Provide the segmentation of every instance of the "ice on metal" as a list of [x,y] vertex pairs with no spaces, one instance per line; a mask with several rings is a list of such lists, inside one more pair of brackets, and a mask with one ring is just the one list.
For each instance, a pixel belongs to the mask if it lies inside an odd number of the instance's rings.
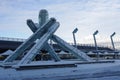
[[[59,57],[54,50],[52,46],[48,44],[48,40],[50,39],[57,43],[59,46],[68,51],[74,55],[79,59],[83,61],[91,61],[91,58],[85,54],[85,53],[70,45],[62,39],[59,37],[55,35],[54,34],[54,33],[57,29],[59,26],[59,22],[55,22],[57,21],[53,18],[48,19],[48,14],[47,10],[41,10],[39,16],[39,23],[35,23],[30,19],[27,20],[27,24],[33,33],[28,39],[24,42],[14,51],[12,55],[8,56],[4,61],[3,63],[6,64],[8,62],[12,62],[18,57],[23,54],[26,50],[26,49],[30,48],[28,52],[25,55],[18,63],[18,65],[30,63],[40,51],[40,50],[44,48],[45,49],[48,51],[52,58],[56,61],[60,61],[60,58]],[[35,43],[35,42],[37,39],[38,41]],[[35,44],[33,45],[34,42]],[[33,47],[30,47],[31,46]]]

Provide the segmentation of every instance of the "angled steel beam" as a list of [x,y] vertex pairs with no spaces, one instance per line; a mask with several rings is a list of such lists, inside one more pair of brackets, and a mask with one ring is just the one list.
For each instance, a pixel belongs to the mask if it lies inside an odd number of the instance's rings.
[[61,47],[65,49],[70,52],[78,58],[78,59],[86,61],[91,61],[92,59],[83,52],[74,47],[70,45],[62,39],[59,37],[55,35],[54,35],[50,38],[55,42]]
[[48,50],[49,53],[52,58],[56,61],[60,61],[61,59],[60,58],[56,53],[53,48],[50,44],[46,43],[44,49],[45,47],[47,51]]
[[37,22],[35,26],[34,22],[30,19],[28,19],[27,22],[28,27],[30,28],[33,33],[35,33],[39,27],[36,26],[38,25]]

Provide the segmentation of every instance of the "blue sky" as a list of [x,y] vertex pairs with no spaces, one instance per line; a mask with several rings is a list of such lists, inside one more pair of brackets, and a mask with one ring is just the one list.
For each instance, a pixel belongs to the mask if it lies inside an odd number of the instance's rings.
[[60,26],[58,30],[57,30],[55,34],[58,35],[65,40],[69,42],[73,42],[72,33],[73,29],[77,27],[79,29],[77,33],[76,34],[77,39],[76,37],[78,43],[93,43],[93,39],[92,35],[95,30],[99,30],[99,34],[97,36],[97,41],[100,42],[110,41],[109,36],[114,32],[116,32],[114,39],[119,41],[120,39],[120,0],[0,0],[0,36],[3,37],[9,37],[24,38],[28,38],[32,33],[26,24],[26,20],[28,19],[32,19],[34,22],[38,22],[38,14],[41,9],[47,9],[49,13],[49,17],[55,17],[60,24]]

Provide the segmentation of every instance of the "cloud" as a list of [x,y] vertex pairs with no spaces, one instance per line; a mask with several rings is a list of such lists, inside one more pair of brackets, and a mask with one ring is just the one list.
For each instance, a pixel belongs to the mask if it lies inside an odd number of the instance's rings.
[[[61,25],[60,27],[55,34],[59,35],[59,36],[68,41],[73,42],[72,35],[72,33],[73,29],[77,27],[79,30],[76,34],[77,38],[77,42],[84,43],[88,41],[89,42],[93,42],[92,39],[92,37],[90,36],[95,30],[99,30],[99,35],[103,36],[104,37],[108,40],[109,38],[108,36],[115,31],[118,35],[116,35],[117,37],[120,33],[119,30],[120,22],[119,24],[120,18],[120,1],[118,0],[70,0],[46,0],[11,0],[13,1],[7,0],[3,0],[5,1],[1,1],[0,6],[0,18],[1,16],[0,22],[0,26],[2,26],[0,30],[0,34],[3,36],[5,36],[6,35],[2,33],[8,32],[12,32],[15,33],[10,35],[14,37],[18,37],[13,35],[16,34],[23,36],[22,37],[22,38],[29,37],[32,33],[29,29],[26,24],[26,19],[33,19],[34,22],[37,22],[38,18],[38,13],[40,9],[47,9],[49,12],[50,17],[54,17],[59,21]],[[25,33],[28,36],[24,36]]]

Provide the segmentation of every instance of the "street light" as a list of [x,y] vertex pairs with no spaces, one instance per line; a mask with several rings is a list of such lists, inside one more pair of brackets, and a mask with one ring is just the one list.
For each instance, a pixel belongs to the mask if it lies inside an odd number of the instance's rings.
[[78,28],[75,28],[72,33],[73,33],[74,44],[77,49],[76,41],[75,34],[78,30]]
[[115,32],[111,35],[110,36],[112,45],[114,52],[115,50],[115,46],[113,41],[113,37],[116,33]]
[[96,50],[97,56],[97,62],[99,59],[99,55],[98,50],[97,43],[95,35],[99,34],[98,33],[98,30],[96,30],[93,34],[94,42]]
[[[111,42],[114,52],[115,52],[115,47],[113,39],[113,37],[116,33],[115,32],[111,35],[110,36]],[[114,53],[115,57],[116,59],[116,55],[115,55],[116,53]]]

